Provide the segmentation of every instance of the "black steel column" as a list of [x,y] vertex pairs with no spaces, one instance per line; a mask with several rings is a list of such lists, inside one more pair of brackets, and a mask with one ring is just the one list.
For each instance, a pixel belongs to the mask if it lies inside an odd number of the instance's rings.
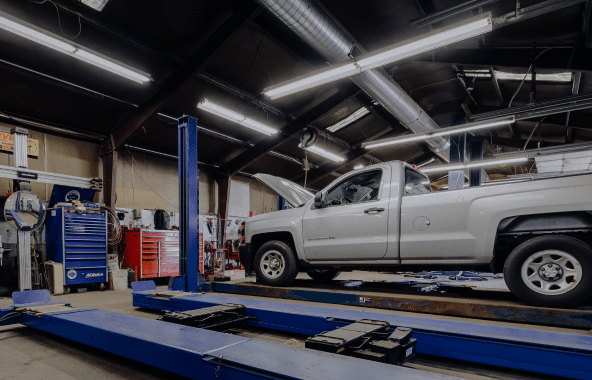
[[[474,137],[469,143],[469,153],[470,161],[483,160],[483,139],[480,137]],[[473,168],[469,170],[469,187],[480,186],[482,182],[482,168]]]

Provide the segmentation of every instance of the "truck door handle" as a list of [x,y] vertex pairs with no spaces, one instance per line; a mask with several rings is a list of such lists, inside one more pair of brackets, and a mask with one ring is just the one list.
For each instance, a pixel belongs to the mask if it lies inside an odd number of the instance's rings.
[[380,208],[374,207],[375,208],[371,208],[364,210],[364,213],[368,213],[381,212],[385,210],[384,208]]

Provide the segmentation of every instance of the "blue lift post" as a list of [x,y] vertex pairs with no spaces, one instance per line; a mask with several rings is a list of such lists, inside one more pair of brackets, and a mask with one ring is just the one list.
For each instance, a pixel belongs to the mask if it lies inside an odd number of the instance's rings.
[[199,291],[199,287],[205,284],[205,280],[199,270],[199,184],[197,119],[190,116],[184,116],[178,119],[178,152],[180,215],[180,245],[179,249],[180,255],[180,276],[175,278],[171,289],[193,292]]

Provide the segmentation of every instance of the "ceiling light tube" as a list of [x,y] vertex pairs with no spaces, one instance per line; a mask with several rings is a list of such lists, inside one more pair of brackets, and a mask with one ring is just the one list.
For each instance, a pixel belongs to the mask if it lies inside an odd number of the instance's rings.
[[131,67],[102,55],[91,50],[77,45],[56,35],[50,33],[40,28],[11,16],[3,12],[0,12],[0,28],[18,35],[29,40],[43,45],[57,51],[124,77],[131,80],[139,83],[143,83],[151,80],[149,74],[144,73]]
[[492,30],[492,24],[490,12],[473,17],[461,22],[453,24],[445,28],[445,30],[438,29],[425,35],[389,46],[374,52],[356,58],[358,66],[364,71],[385,65],[418,54],[467,39],[490,31]]
[[[547,74],[536,72],[536,81],[559,82],[564,82],[568,83],[572,81],[573,77],[572,72],[562,72]],[[512,73],[499,71],[495,71],[496,78],[499,80],[512,80],[521,81],[523,80],[528,81],[532,81],[532,74],[528,73],[525,77],[525,73]]]
[[350,76],[422,53],[491,31],[492,27],[491,13],[487,12],[441,29],[436,30],[424,35],[385,47],[374,52],[361,55],[355,58],[276,85],[264,89],[264,94],[274,99]]
[[325,69],[319,70],[309,74],[298,77],[290,81],[266,88],[263,93],[273,99],[274,99],[298,92],[327,83],[331,82],[350,76],[361,73],[360,68],[356,66],[354,62],[348,61],[344,63],[331,66]]
[[251,119],[245,116],[235,112],[217,104],[211,102],[206,99],[197,105],[198,108],[214,114],[218,116],[249,128],[265,134],[269,136],[278,132],[277,130],[261,123]]
[[524,162],[528,160],[528,157],[520,157],[508,159],[496,160],[489,160],[475,161],[464,164],[442,165],[419,169],[424,173],[433,173],[449,171],[454,170],[461,170],[475,168],[492,166],[513,163]]
[[326,129],[334,133],[344,128],[357,121],[366,115],[370,113],[366,107],[362,107],[344,119],[334,124]]
[[342,162],[346,159],[342,157],[316,146],[312,146],[305,149],[308,150],[308,151],[322,156],[336,162]]
[[515,123],[515,117],[513,114],[512,116],[480,122],[470,123],[443,128],[433,131],[424,133],[420,133],[412,135],[408,135],[381,140],[363,143],[362,148],[370,149],[384,146],[411,142],[416,141],[429,139],[429,138],[446,136],[477,130],[484,129]]
[[429,164],[435,161],[436,159],[434,158],[432,158],[426,162],[425,162],[421,164],[416,166],[420,168]]

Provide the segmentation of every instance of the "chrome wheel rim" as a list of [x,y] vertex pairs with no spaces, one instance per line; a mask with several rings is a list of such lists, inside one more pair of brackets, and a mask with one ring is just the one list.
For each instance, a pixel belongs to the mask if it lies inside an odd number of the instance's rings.
[[540,294],[547,295],[558,295],[566,293],[575,288],[581,280],[582,276],[582,270],[579,261],[572,255],[566,252],[558,250],[544,250],[536,253],[530,256],[523,264],[521,270],[521,276],[524,283],[532,290]]
[[281,276],[285,269],[285,261],[283,255],[279,251],[275,250],[271,250],[264,253],[260,262],[260,267],[261,271],[267,278],[272,279],[279,278],[277,277]]

